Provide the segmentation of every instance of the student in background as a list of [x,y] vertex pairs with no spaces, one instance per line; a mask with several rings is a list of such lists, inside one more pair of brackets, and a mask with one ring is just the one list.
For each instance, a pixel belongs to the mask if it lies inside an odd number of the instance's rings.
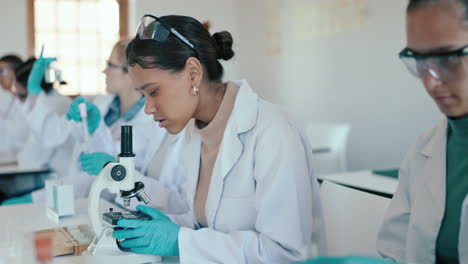
[[[69,99],[57,93],[53,88],[52,84],[49,84],[44,81],[44,72],[48,64],[53,60],[41,57],[38,59],[29,59],[18,67],[15,72],[14,92],[19,103],[11,110],[13,114],[10,119],[3,120],[0,125],[4,142],[0,146],[0,152],[15,152],[19,167],[28,168],[36,168],[49,167],[55,171],[59,171],[67,165],[66,155],[59,149],[45,145],[42,137],[47,135],[43,131],[45,120],[37,117],[39,112],[42,116],[47,116],[53,113],[65,113],[70,103]],[[14,177],[9,180],[2,178],[0,191],[5,198],[32,191],[43,186],[43,182],[35,176],[28,177],[24,176],[18,177]]]
[[[78,97],[71,104],[65,116],[58,114],[43,117],[47,121],[46,130],[49,137],[43,138],[44,144],[61,148],[71,145],[74,149],[66,154],[67,158],[71,160],[67,165],[68,170],[59,175],[65,182],[73,184],[75,199],[86,198],[96,177],[107,162],[114,161],[120,151],[121,125],[131,125],[133,129],[133,150],[136,155],[135,163],[136,167],[135,176],[137,181],[143,182],[145,186],[145,192],[153,196],[151,200],[151,205],[166,212],[180,213],[186,211],[187,206],[179,196],[184,196],[180,191],[181,180],[179,156],[181,146],[180,141],[181,136],[169,135],[165,129],[158,126],[153,122],[152,118],[144,113],[145,98],[135,90],[128,73],[128,65],[125,50],[130,40],[120,40],[114,46],[106,63],[106,67],[103,72],[106,78],[106,89],[109,95],[102,95],[89,99]],[[86,104],[89,141],[84,149],[82,122],[79,109],[79,103]],[[41,190],[32,194],[33,202],[39,202],[45,200],[45,192]],[[115,196],[106,195],[107,199],[114,201]],[[118,198],[114,202],[123,203],[122,199]]]
[[14,94],[15,71],[22,63],[22,59],[15,55],[6,55],[0,58],[0,84],[1,88],[0,95],[1,96],[5,97],[5,100],[0,101],[0,104],[5,104],[0,106],[0,123],[1,119],[8,118],[8,115],[11,115],[10,110],[14,105],[16,100]]
[[14,73],[17,68],[23,63],[22,59],[15,55],[10,54],[12,55],[6,55],[0,58],[0,86],[5,90],[11,92],[15,79],[15,75]]
[[377,248],[381,255],[398,262],[411,263],[460,263],[459,254],[459,233],[462,202],[468,194],[468,55],[468,0],[409,0],[406,25],[407,37],[407,47],[400,53],[400,57],[414,75],[420,78],[429,96],[433,99],[444,116],[443,120],[431,130],[421,136],[407,154],[400,168],[399,185],[388,209],[378,237]]

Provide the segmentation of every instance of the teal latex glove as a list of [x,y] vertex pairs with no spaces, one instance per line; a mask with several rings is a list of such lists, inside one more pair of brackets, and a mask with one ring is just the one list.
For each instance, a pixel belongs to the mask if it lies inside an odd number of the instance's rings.
[[35,96],[39,94],[42,90],[41,83],[44,77],[44,74],[46,69],[51,62],[56,61],[56,58],[44,58],[43,55],[43,50],[44,48],[42,47],[41,53],[39,58],[34,62],[30,75],[28,76],[27,87],[28,95]]
[[85,103],[86,105],[87,116],[88,128],[89,133],[92,135],[98,127],[100,122],[101,116],[100,112],[96,105],[95,105],[82,97],[77,97],[71,104],[68,112],[66,115],[67,120],[72,120],[78,122],[82,122],[82,119],[80,115],[79,104],[81,103]]
[[33,202],[32,199],[31,194],[27,194],[19,197],[10,198],[2,202],[2,205],[8,205],[25,204],[31,203]]
[[368,257],[354,256],[350,256],[348,257],[320,257],[308,260],[300,263],[301,264],[389,264],[394,262],[388,262],[382,259],[378,258]]
[[129,248],[131,252],[139,254],[151,254],[163,256],[179,256],[178,237],[180,227],[170,220],[166,215],[159,211],[148,206],[138,205],[136,209],[150,216],[153,220],[140,220],[122,219],[117,222],[118,226],[124,228],[129,228],[122,230],[118,230],[113,233],[114,238],[119,239],[126,239],[120,243],[120,247]]
[[95,152],[97,153],[84,154],[80,155],[79,159],[82,170],[90,175],[98,175],[105,165],[109,162],[113,162],[114,158],[108,154],[99,152]]

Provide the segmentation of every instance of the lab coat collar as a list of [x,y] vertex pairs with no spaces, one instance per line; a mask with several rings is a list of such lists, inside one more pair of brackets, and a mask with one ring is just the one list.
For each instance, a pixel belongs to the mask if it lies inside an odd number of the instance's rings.
[[238,134],[246,132],[250,130],[255,126],[257,118],[257,103],[258,97],[256,93],[252,89],[246,80],[239,80],[237,81],[232,81],[239,89],[239,90],[233,110],[232,117],[236,125]]
[[250,130],[255,126],[257,119],[258,102],[257,104],[258,97],[257,94],[253,91],[245,80],[239,81],[232,81],[239,89],[231,116],[231,117],[227,124],[219,151],[217,161],[213,170],[213,175],[222,175],[223,180],[231,169],[235,165],[241,154],[243,149],[243,145],[239,138],[239,135]]
[[424,184],[431,194],[432,201],[430,202],[433,206],[436,215],[441,217],[438,222],[441,222],[444,214],[446,197],[446,154],[447,132],[447,120],[444,120],[437,126],[429,136],[427,143],[422,148],[421,154],[425,157],[426,160],[422,168],[424,177]]
[[252,129],[255,125],[257,121],[258,97],[253,91],[245,80],[233,82],[239,89],[231,116],[226,127],[223,138],[213,170],[209,193],[208,194],[205,214],[207,218],[208,226],[213,227],[215,218],[219,207],[223,190],[224,180],[234,166],[238,161],[243,151],[243,144],[238,136]]
[[447,134],[447,130],[448,124],[446,119],[445,119],[439,123],[434,132],[430,137],[425,145],[421,149],[421,154],[427,157],[431,157],[435,155],[440,152],[442,146],[445,150],[447,140],[446,138]]
[[[226,126],[215,164],[213,169],[211,182],[206,204],[206,209],[205,213],[207,218],[208,226],[213,226],[215,216],[219,206],[223,189],[224,179],[235,165],[241,156],[243,149],[243,145],[239,137],[239,135],[252,129],[255,125],[257,121],[258,102],[258,97],[245,80],[233,82],[239,89],[231,116]],[[187,190],[187,196],[192,211],[194,207],[194,199],[199,175],[201,146],[202,142],[199,134],[195,132],[195,122],[193,119],[187,124],[185,137],[188,143],[184,147],[188,150],[183,152],[185,163],[187,176],[186,180]]]

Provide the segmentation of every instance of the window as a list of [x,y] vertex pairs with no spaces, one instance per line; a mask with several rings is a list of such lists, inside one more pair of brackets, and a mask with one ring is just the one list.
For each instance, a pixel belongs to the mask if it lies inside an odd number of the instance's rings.
[[102,72],[113,46],[118,39],[127,36],[127,18],[128,0],[29,0],[28,13],[32,18],[29,24],[29,34],[33,38],[29,41],[30,49],[37,57],[44,43],[44,56],[51,57],[57,57],[57,64],[62,71],[63,79],[69,84],[58,88],[59,92],[66,95],[87,94],[105,94],[104,76]]

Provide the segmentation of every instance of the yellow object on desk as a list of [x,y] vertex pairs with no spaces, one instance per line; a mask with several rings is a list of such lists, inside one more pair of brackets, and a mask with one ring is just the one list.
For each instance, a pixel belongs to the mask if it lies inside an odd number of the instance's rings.
[[91,228],[87,225],[80,225],[76,226],[62,227],[56,228],[36,231],[34,232],[36,236],[48,236],[52,238],[53,242],[53,256],[58,256],[72,254],[77,255],[81,255],[85,251],[86,251],[94,236],[94,233]]

